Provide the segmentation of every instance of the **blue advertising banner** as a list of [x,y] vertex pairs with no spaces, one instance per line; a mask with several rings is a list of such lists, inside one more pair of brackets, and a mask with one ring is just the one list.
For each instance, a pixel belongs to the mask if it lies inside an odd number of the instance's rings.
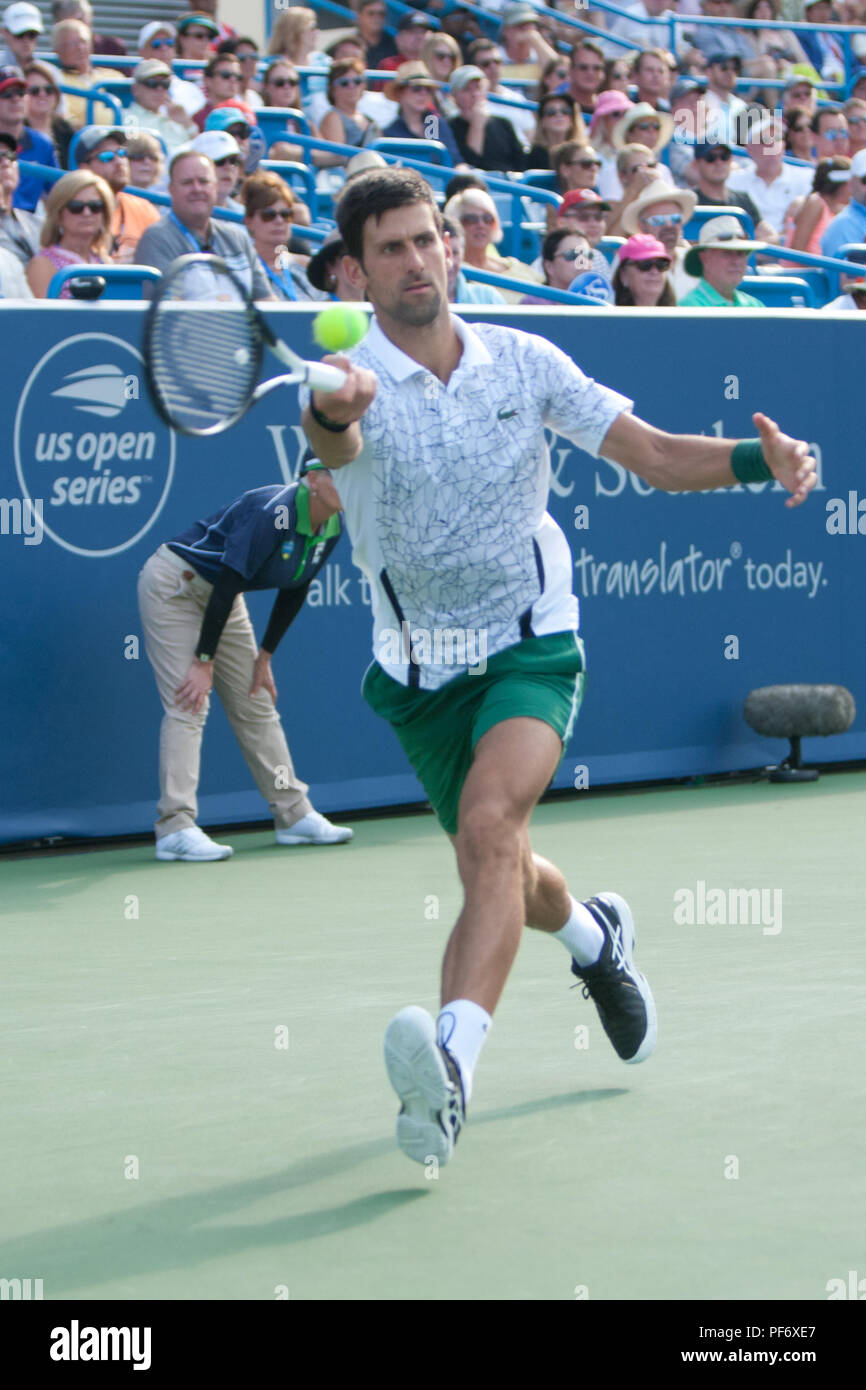
[[[633,398],[639,416],[671,432],[753,437],[752,413],[758,408],[810,443],[820,463],[819,487],[803,508],[787,509],[779,485],[765,483],[701,494],[668,495],[551,434],[551,511],[571,543],[589,675],[585,703],[555,785],[582,787],[757,767],[782,757],[787,745],[757,738],[742,721],[743,700],[755,686],[792,681],[841,683],[866,701],[866,653],[862,619],[866,549],[866,478],[862,432],[855,423],[863,360],[860,316],[811,313],[566,310],[466,309],[468,321],[487,317],[552,339],[590,375]],[[296,388],[271,394],[227,434],[207,441],[176,437],[155,415],[146,396],[140,351],[143,307],[125,304],[5,306],[0,361],[8,411],[0,475],[0,551],[6,603],[0,643],[4,739],[0,756],[0,841],[144,832],[154,822],[160,704],[144,649],[136,600],[136,574],[157,546],[251,487],[294,478],[304,449]],[[344,539],[311,590],[307,604],[273,659],[280,708],[298,774],[310,783],[315,806],[327,813],[424,799],[395,738],[362,702],[358,688],[372,652],[369,596]],[[216,699],[204,738],[200,802],[201,824],[240,823],[267,815]],[[268,312],[273,328],[299,352],[314,356],[310,308],[286,304]],[[848,734],[804,745],[804,758],[841,761],[866,757],[866,730],[860,713]],[[262,635],[273,595],[248,596],[253,623]]]

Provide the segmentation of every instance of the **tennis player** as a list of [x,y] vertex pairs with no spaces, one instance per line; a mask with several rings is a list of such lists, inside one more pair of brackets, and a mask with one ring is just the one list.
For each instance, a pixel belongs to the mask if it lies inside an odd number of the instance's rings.
[[465,901],[444,953],[439,1020],[413,1005],[396,1014],[385,1035],[386,1066],[402,1105],[396,1130],[400,1148],[414,1160],[447,1162],[463,1124],[477,1061],[526,923],[561,943],[618,1056],[633,1064],[649,1058],[656,1041],[656,1014],[650,987],[635,965],[633,916],[623,898],[605,891],[581,903],[571,896],[562,872],[532,851],[528,827],[533,808],[551,781],[571,734],[585,680],[569,544],[546,510],[551,466],[543,432],[546,425],[591,454],[615,460],[657,489],[697,491],[774,477],[791,493],[786,506],[802,504],[817,479],[807,444],[786,436],[767,416],[753,416],[760,438],[751,442],[668,434],[634,417],[629,399],[587,378],[566,354],[543,338],[491,323],[469,326],[451,314],[447,298],[448,250],[430,186],[413,170],[391,169],[366,172],[348,185],[337,207],[347,275],[376,313],[366,340],[347,355],[326,359],[346,368],[348,381],[336,394],[306,393],[302,424],[317,458],[335,471],[356,561],[371,584],[375,655],[362,684],[367,703],[392,724],[456,852]]

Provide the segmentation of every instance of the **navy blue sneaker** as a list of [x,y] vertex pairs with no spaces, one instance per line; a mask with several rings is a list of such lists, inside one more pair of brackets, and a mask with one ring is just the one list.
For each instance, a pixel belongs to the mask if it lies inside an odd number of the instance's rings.
[[589,967],[572,960],[572,972],[583,985],[583,995],[595,1003],[604,1030],[620,1059],[632,1064],[644,1061],[653,1053],[657,1038],[657,1021],[654,1001],[648,982],[635,968],[633,958],[635,939],[633,918],[627,903],[618,894],[606,892],[587,900],[584,905],[604,932],[604,943],[599,959]]

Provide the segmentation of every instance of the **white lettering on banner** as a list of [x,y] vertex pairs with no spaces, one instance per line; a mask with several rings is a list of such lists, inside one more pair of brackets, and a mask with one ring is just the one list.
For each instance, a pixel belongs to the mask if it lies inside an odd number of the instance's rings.
[[[686,554],[671,554],[667,541],[661,541],[657,552],[644,558],[606,560],[598,559],[583,546],[574,561],[578,585],[578,597],[612,596],[620,599],[645,596],[657,590],[659,594],[681,596],[723,592],[729,572],[742,557],[742,549],[738,542],[732,543],[730,557],[707,556],[690,541]],[[803,590],[811,600],[815,598],[819,588],[827,586],[828,580],[823,575],[823,562],[794,560],[792,551],[788,548],[782,561],[756,561],[747,556],[741,564],[748,590]]]
[[826,504],[826,531],[828,535],[866,535],[866,497],[860,498],[856,490],[850,490],[845,498],[830,498]]
[[304,433],[302,426],[298,424],[290,427],[296,441],[295,463],[293,468],[290,462],[284,436],[286,425],[266,425],[267,432],[271,435],[277,457],[278,464],[284,481],[288,484],[297,479],[302,459],[308,447],[308,442]]
[[[44,498],[48,518],[42,524],[45,533],[61,547],[79,556],[102,558],[122,552],[135,544],[152,527],[170,491],[174,470],[176,442],[174,432],[154,419],[153,410],[138,388],[143,362],[140,352],[122,339],[105,333],[81,333],[65,339],[51,347],[34,366],[21,392],[14,423],[14,450],[17,475],[24,499]],[[122,428],[93,428],[95,415],[102,423],[115,422]]]

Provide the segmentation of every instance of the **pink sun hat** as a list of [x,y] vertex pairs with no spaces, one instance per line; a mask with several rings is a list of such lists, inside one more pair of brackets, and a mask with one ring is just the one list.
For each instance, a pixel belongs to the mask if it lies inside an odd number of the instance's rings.
[[644,234],[637,234],[632,236],[622,245],[618,249],[617,258],[620,264],[625,261],[633,261],[637,262],[664,258],[670,264],[671,258],[664,245],[653,236]]
[[594,131],[599,120],[608,115],[615,114],[621,115],[628,111],[634,105],[625,93],[618,90],[608,90],[600,93],[597,98],[596,103],[590,123],[590,135]]

